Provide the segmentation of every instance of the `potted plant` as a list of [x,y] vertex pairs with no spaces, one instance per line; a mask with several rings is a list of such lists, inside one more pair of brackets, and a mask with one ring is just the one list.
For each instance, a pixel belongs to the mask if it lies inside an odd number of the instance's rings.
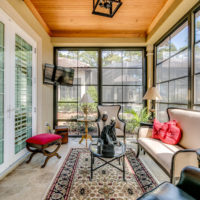
[[145,107],[138,112],[133,109],[128,110],[130,109],[125,110],[125,113],[133,115],[132,116],[132,117],[130,121],[128,122],[127,126],[129,127],[126,127],[134,133],[137,133],[140,126],[140,123],[143,122],[148,122],[150,118],[150,114],[151,115],[148,111],[147,107]]

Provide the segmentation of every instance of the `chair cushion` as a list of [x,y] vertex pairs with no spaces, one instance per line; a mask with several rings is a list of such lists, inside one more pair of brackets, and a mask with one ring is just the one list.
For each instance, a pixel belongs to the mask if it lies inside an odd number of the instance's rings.
[[119,136],[124,136],[124,132],[120,129],[119,128],[115,128],[116,132],[116,135]]
[[42,133],[44,134],[39,134],[35,136],[29,138],[25,141],[28,143],[43,145],[44,145],[57,140],[63,137],[60,136],[55,134],[46,133]]
[[162,141],[151,138],[139,138],[138,140],[139,144],[141,144],[146,150],[149,153],[165,168],[168,172],[170,172],[171,166],[172,158],[175,152],[184,149],[178,145],[172,145],[163,143]]
[[136,200],[194,200],[194,198],[182,190],[170,183],[166,182],[164,182],[151,191],[145,194],[141,197]]

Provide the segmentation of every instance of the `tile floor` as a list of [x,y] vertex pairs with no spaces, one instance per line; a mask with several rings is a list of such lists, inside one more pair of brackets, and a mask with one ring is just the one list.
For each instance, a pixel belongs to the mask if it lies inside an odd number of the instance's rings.
[[[85,143],[79,144],[79,138],[69,138],[69,143],[61,146],[59,153],[62,157],[60,160],[55,157],[51,158],[44,169],[40,168],[41,164],[43,163],[44,159],[41,154],[37,154],[32,159],[31,163],[27,164],[24,162],[13,171],[0,182],[0,200],[42,200],[44,197],[53,179],[63,162],[66,156],[70,149],[78,147],[83,148],[85,147]],[[169,181],[169,179],[159,167],[146,155],[141,154],[140,158],[144,164],[149,170],[154,178],[159,183],[163,181]],[[137,145],[133,143],[133,139],[127,139],[127,146],[135,149]]]

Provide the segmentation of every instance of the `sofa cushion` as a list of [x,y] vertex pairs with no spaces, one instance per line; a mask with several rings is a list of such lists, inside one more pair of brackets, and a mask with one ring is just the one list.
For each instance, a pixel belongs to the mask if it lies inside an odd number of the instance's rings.
[[182,137],[179,143],[182,147],[189,149],[196,149],[200,148],[200,112],[198,111],[193,111],[189,110],[179,109],[170,108],[169,110],[168,108],[168,112],[170,120],[176,120],[179,126],[181,127]]
[[175,152],[184,149],[178,145],[174,145],[166,144],[159,140],[156,140],[152,138],[139,138],[138,140],[139,144],[141,144],[146,150],[147,151],[170,173],[172,158]]

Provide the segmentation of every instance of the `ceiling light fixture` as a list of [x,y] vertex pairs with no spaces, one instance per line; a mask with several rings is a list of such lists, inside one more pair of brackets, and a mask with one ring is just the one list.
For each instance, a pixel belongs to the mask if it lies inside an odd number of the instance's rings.
[[93,0],[93,10],[92,14],[108,17],[112,18],[115,14],[122,4],[121,0]]

